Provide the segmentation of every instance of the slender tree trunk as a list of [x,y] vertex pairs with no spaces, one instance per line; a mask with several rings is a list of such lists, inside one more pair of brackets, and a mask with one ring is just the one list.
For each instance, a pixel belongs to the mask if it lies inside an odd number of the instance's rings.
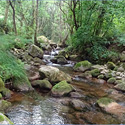
[[17,35],[16,23],[15,18],[15,9],[11,1],[12,0],[9,0],[10,5],[13,11],[13,26],[15,34]]
[[35,27],[34,40],[34,44],[37,45],[38,45],[37,39],[37,35],[38,25],[38,4],[39,0],[36,0],[36,7],[35,16],[36,14],[35,19]]
[[9,5],[10,5],[8,1],[8,0],[6,2],[6,7],[4,20],[4,24],[6,24],[8,16],[9,9]]

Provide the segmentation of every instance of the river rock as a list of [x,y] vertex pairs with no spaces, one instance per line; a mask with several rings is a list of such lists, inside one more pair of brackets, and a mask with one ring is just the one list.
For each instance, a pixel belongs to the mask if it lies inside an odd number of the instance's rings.
[[112,70],[117,66],[112,62],[108,62],[107,64],[107,68]]
[[43,56],[43,50],[41,49],[37,46],[33,44],[29,47],[28,53],[29,51],[29,55],[30,55],[35,58],[36,57],[41,58],[42,60]]
[[111,84],[115,83],[116,82],[116,78],[112,77],[113,78],[109,78],[107,82]]
[[119,119],[124,120],[125,116],[124,118],[125,114],[125,107],[124,107],[117,103],[113,100],[109,98],[104,97],[104,98],[99,99],[97,102],[97,103],[101,109],[111,114],[112,114],[116,115]]
[[91,69],[91,75],[94,77],[98,77],[96,76],[100,75],[100,70],[98,69],[93,69],[92,71]]
[[11,96],[11,91],[9,89],[5,88],[5,84],[0,77],[0,93],[4,96],[2,97],[10,98]]
[[8,125],[13,124],[13,122],[9,120],[6,116],[1,113],[0,114],[0,125]]
[[74,65],[74,70],[78,71],[82,71],[83,72],[91,68],[92,64],[88,61],[87,60],[83,61],[76,63],[75,67]]
[[39,70],[40,75],[42,79],[47,78],[48,78],[48,80],[54,83],[59,82],[65,80],[68,82],[71,82],[71,76],[61,71],[57,68],[55,67],[42,65],[40,69]]
[[71,98],[79,98],[86,97],[82,95],[77,92],[71,92],[70,94]]
[[0,92],[0,99],[2,99],[2,94]]
[[4,112],[4,110],[5,110],[11,106],[11,103],[5,100],[0,100],[0,112]]
[[31,85],[31,84],[28,79],[27,77],[26,79],[22,81],[15,79],[13,81],[13,85],[12,85],[14,89],[21,91],[25,91],[23,92],[29,91],[33,91],[34,90]]
[[65,57],[63,56],[58,56],[54,57],[57,58],[57,63],[60,64],[67,64],[68,63]]
[[69,60],[74,61],[80,61],[80,57],[77,55],[70,55],[69,58]]
[[125,62],[125,52],[124,50],[120,56],[120,58],[121,62]]
[[70,104],[75,110],[82,111],[86,106],[83,102],[77,99],[72,99],[74,100],[71,100]]
[[65,81],[62,81],[60,82],[54,86],[53,87],[51,91],[53,96],[63,96],[68,94],[74,90],[73,86],[69,84]]
[[51,83],[47,80],[45,79],[43,80],[36,80],[31,83],[33,87],[34,86],[38,86],[43,89],[49,89],[49,91],[52,87]]
[[0,89],[4,88],[4,83],[0,77]]
[[118,84],[115,86],[113,86],[117,89],[125,92],[125,81],[122,81],[122,82]]

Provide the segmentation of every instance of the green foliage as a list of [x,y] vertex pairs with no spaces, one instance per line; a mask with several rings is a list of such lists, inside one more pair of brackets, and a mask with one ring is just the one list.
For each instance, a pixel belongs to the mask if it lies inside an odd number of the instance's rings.
[[23,67],[24,65],[21,61],[16,59],[11,53],[3,51],[4,50],[0,50],[0,75],[4,81],[11,78],[14,79],[16,79],[21,80],[21,81],[26,79],[26,75],[25,71]]
[[[21,60],[17,59],[11,54],[9,50],[15,48],[20,48],[25,49],[26,45],[27,44],[31,42],[30,38],[29,40],[19,36],[9,35],[0,35],[0,63],[0,76],[3,80],[4,81],[9,80],[7,79],[11,79],[13,82],[15,84],[23,84],[24,82],[28,84],[29,86],[30,84],[27,77],[26,73],[24,69],[24,65]],[[17,80],[19,82],[14,82],[15,81]]]
[[25,45],[32,42],[32,40],[31,39],[27,39],[20,36],[10,35],[0,35],[0,49],[4,50],[8,50],[14,48],[25,48]]
[[[76,18],[78,26],[78,29],[73,29],[74,33],[73,32],[72,39],[68,43],[73,47],[75,51],[85,56],[82,56],[94,63],[99,63],[103,62],[103,63],[111,59],[112,56],[116,56],[118,55],[115,51],[111,50],[108,50],[108,47],[112,45],[114,43],[116,43],[120,45],[125,45],[124,35],[123,35],[125,32],[124,18],[125,20],[124,11],[125,9],[123,5],[125,2],[125,1],[121,0],[123,1],[80,1],[78,5],[77,3],[76,6],[77,6],[75,10]],[[75,24],[74,20],[73,19],[71,25],[69,22],[69,25],[74,26]],[[70,11],[68,15],[72,15],[74,13]]]
[[11,29],[9,25],[4,23],[3,20],[0,19],[0,34],[5,34],[9,33]]

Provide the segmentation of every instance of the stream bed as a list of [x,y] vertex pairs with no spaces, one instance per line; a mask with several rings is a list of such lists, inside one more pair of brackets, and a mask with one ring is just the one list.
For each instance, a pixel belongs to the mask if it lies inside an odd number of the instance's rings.
[[[99,98],[104,97],[108,97],[112,98],[120,104],[124,106],[125,106],[125,98],[124,93],[119,92],[114,90],[113,90],[112,94],[110,91],[112,90],[112,86],[107,84],[102,84],[91,82],[86,81],[88,80],[78,78],[76,77],[71,84],[73,85],[77,92],[79,92],[82,96],[83,97],[78,100],[80,100],[87,105],[87,106],[86,110],[82,111],[78,111],[74,110],[71,106],[62,104],[62,101],[65,102],[70,99],[71,99],[70,97],[66,97],[56,98],[51,96],[50,93],[43,93],[36,90],[34,92],[24,93],[17,93],[15,92],[9,101],[13,104],[12,105],[8,111],[5,113],[14,124],[123,124],[123,121],[118,120],[118,118],[101,110],[96,104],[96,102]],[[73,71],[71,65],[62,66],[50,63],[48,65],[56,66],[57,67],[61,70],[73,76],[78,73]],[[72,98],[73,101],[73,99],[77,99],[76,98]]]

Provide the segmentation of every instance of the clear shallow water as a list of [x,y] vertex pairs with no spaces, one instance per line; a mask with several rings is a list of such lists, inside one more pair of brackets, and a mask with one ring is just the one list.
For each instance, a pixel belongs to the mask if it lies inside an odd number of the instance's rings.
[[15,98],[14,95],[10,100],[12,103],[12,107],[9,109],[7,114],[10,119],[16,124],[64,124],[64,119],[59,114],[59,112],[61,109],[60,105],[56,102],[56,99],[47,97],[43,97],[39,94],[37,92],[34,92],[23,95],[25,94],[15,94]]

